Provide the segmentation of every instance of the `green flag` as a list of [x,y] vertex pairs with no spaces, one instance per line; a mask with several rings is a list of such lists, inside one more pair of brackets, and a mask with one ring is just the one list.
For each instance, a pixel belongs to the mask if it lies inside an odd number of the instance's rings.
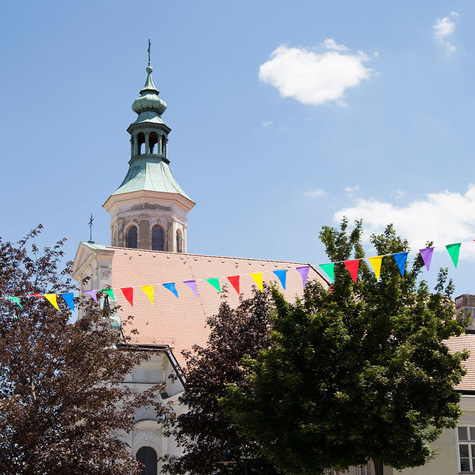
[[16,303],[21,309],[22,307],[22,306],[20,302],[18,297],[6,297]]
[[218,292],[221,292],[220,284],[219,283],[219,279],[217,278],[209,278],[211,279],[206,279],[208,283],[214,287]]
[[449,244],[445,246],[450,256],[455,267],[456,269],[458,262],[460,249],[461,243],[455,243],[453,244]]
[[333,263],[329,263],[327,264],[323,264],[318,266],[322,268],[322,269],[327,275],[332,284],[333,282],[334,284],[334,268],[335,264]]
[[113,301],[115,301],[115,297],[113,293],[113,290],[111,289],[101,289],[101,292],[105,292]]

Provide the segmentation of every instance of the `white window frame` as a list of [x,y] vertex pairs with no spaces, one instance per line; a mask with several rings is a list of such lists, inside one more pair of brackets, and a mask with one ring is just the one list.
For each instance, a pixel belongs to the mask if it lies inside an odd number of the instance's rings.
[[[457,452],[458,470],[460,474],[466,474],[475,473],[475,426],[467,425],[459,425],[456,430],[457,444]],[[468,458],[470,467],[470,471],[462,471],[461,463],[460,448],[461,445],[467,445],[469,457]],[[468,440],[460,440],[459,433],[459,428],[466,428]],[[471,439],[471,428],[474,432],[474,436],[473,439]]]

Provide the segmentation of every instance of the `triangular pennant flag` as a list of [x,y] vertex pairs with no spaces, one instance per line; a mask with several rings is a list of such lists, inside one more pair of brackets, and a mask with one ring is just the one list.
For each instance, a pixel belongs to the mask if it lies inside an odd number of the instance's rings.
[[377,257],[372,257],[368,258],[369,261],[375,273],[377,281],[378,279],[379,281],[383,256],[375,256]]
[[398,253],[392,254],[398,266],[402,276],[404,276],[405,269],[405,265],[407,260],[408,252],[402,252]]
[[250,275],[253,280],[256,284],[262,293],[263,289],[263,278],[262,273],[251,273]]
[[104,292],[114,301],[116,300],[112,289],[108,288],[110,289],[102,289],[99,291]]
[[44,294],[44,296],[58,311],[59,309],[59,307],[57,303],[57,298],[56,294]]
[[133,287],[128,287],[126,288],[122,288],[120,289],[122,292],[124,296],[130,304],[132,307],[133,305]]
[[148,297],[152,305],[153,305],[154,295],[154,286],[152,285],[145,285],[147,286],[142,286],[142,289],[144,292]]
[[361,260],[358,259],[354,260],[344,261],[344,264],[349,272],[355,283],[357,282],[359,263],[360,261]]
[[197,299],[199,297],[198,294],[197,290],[196,281],[195,280],[191,280],[187,281],[182,282],[189,287],[193,292]]
[[70,292],[72,293],[63,293],[62,296],[65,302],[71,310],[75,310],[74,306],[74,302],[73,297],[74,297],[74,293]]
[[36,293],[34,294],[27,295],[27,297],[34,297],[43,298],[45,297],[41,294]]
[[18,297],[6,297],[16,303],[21,309],[22,307],[22,306],[20,302]]
[[205,280],[211,285],[219,292],[221,292],[220,284],[219,283],[219,279],[217,278],[211,278]]
[[286,272],[288,272],[284,269],[282,270],[276,270],[272,272],[278,277],[281,284],[284,290],[286,289]]
[[178,298],[178,294],[175,283],[166,283],[162,285],[170,291]]
[[308,274],[310,269],[310,266],[299,266],[301,267],[297,267],[296,269],[299,273],[301,276],[304,289],[308,278]]
[[93,298],[96,303],[97,303],[97,296],[95,290],[84,290],[86,291],[81,291],[87,293]]
[[234,276],[229,276],[227,277],[229,281],[238,294],[240,294],[240,276],[238,275]]
[[322,269],[327,275],[331,283],[334,283],[334,268],[335,264],[333,263],[329,263],[320,265],[318,266],[322,268]]
[[455,243],[453,244],[449,244],[445,246],[450,256],[455,267],[457,267],[461,243]]
[[434,249],[434,247],[427,247],[429,248],[420,249],[419,251],[426,267],[429,272],[432,257]]

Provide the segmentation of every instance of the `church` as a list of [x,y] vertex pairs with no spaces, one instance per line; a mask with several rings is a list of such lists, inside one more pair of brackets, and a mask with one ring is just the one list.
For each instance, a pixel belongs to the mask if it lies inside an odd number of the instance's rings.
[[[253,286],[262,287],[263,282],[275,282],[289,301],[300,295],[307,279],[318,280],[326,289],[331,283],[310,264],[234,257],[188,254],[187,249],[188,232],[187,215],[196,204],[180,186],[171,171],[170,164],[175,157],[169,144],[170,129],[161,118],[168,106],[161,98],[152,78],[152,68],[149,60],[145,84],[131,106],[137,117],[126,130],[130,135],[130,151],[129,168],[122,183],[107,199],[103,206],[111,215],[111,245],[88,242],[80,242],[74,261],[72,271],[73,278],[80,283],[88,276],[87,288],[80,284],[80,290],[97,289],[111,289],[111,296],[121,307],[116,323],[119,327],[128,316],[133,316],[133,324],[122,328],[132,343],[151,353],[151,359],[135,369],[126,382],[136,392],[140,392],[159,382],[164,383],[165,389],[160,396],[163,402],[171,402],[177,412],[187,410],[179,405],[179,397],[185,386],[181,368],[184,363],[182,352],[195,345],[206,346],[209,331],[206,325],[206,318],[217,313],[226,286],[226,296],[231,306],[237,306],[240,294],[250,297]],[[449,475],[463,473],[475,473],[475,334],[466,334],[446,342],[453,351],[468,349],[474,354],[466,363],[467,374],[457,389],[461,392],[463,416],[457,428],[445,431],[436,444],[440,455],[425,466],[401,471],[385,467],[384,475]],[[158,474],[161,470],[160,457],[165,454],[181,454],[173,439],[164,437],[160,423],[152,410],[140,409],[137,413],[134,431],[125,439],[135,457],[145,464],[144,474]],[[348,475],[370,475],[374,472],[371,463],[364,467],[353,467]]]
[[[133,343],[152,353],[152,358],[134,370],[126,382],[138,393],[159,382],[165,383],[166,389],[161,395],[163,402],[174,402],[177,411],[185,410],[178,403],[179,394],[185,389],[180,367],[185,363],[181,352],[195,345],[205,346],[208,338],[207,317],[216,314],[223,297],[223,288],[227,287],[226,297],[231,306],[237,306],[240,294],[250,298],[253,286],[261,287],[264,282],[274,282],[281,286],[282,293],[290,300],[301,294],[307,279],[316,279],[326,288],[330,284],[311,264],[244,258],[187,254],[187,215],[196,204],[180,186],[171,171],[170,165],[173,155],[169,146],[170,129],[161,118],[168,105],[161,98],[152,78],[152,66],[148,62],[146,80],[138,98],[131,105],[138,118],[127,127],[131,142],[129,168],[121,185],[108,197],[103,206],[111,214],[111,244],[105,245],[89,242],[80,242],[72,267],[73,278],[79,282],[89,276],[87,286],[80,285],[80,290],[110,288],[121,309],[117,325],[129,316],[133,316],[133,324],[122,328]],[[135,429],[126,440],[135,456],[147,466],[146,474],[160,474],[160,455],[180,453],[173,441],[163,436],[161,427],[153,411],[140,410],[137,415]]]

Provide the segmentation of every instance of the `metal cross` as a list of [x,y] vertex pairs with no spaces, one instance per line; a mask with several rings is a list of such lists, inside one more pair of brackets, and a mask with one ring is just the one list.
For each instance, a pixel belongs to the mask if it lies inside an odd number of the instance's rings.
[[91,212],[91,214],[88,225],[89,225],[90,229],[90,240],[92,243],[92,232],[94,217],[93,219],[93,215]]
[[148,62],[149,66],[151,64],[150,57],[150,53],[151,43],[150,39],[148,39]]

